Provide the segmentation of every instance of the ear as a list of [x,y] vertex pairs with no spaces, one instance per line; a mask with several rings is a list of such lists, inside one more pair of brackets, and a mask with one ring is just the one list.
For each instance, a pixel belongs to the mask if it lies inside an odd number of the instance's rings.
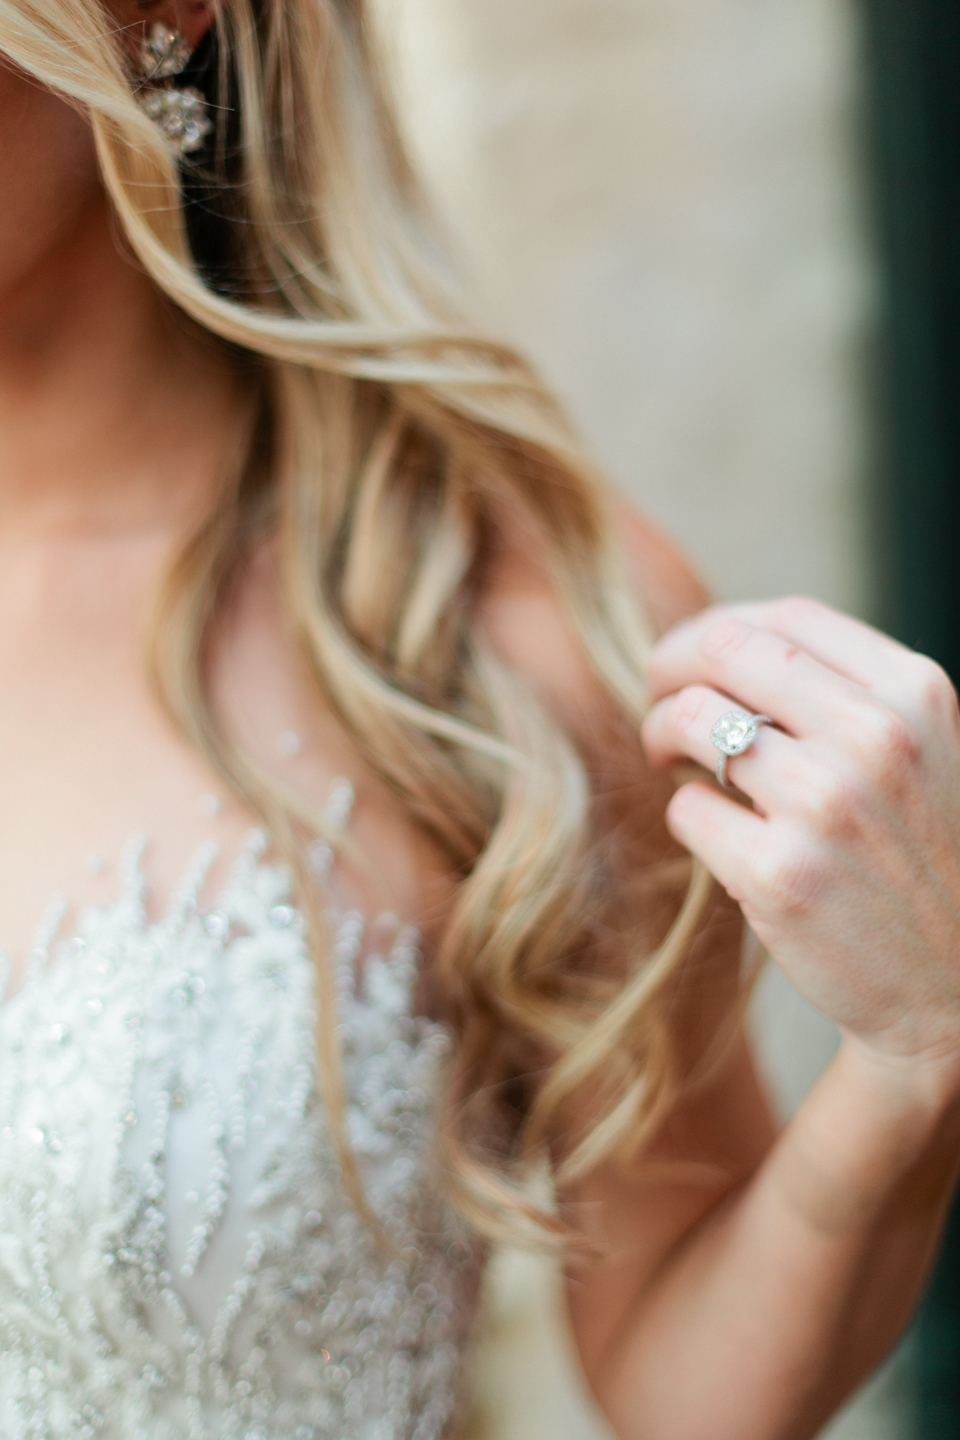
[[191,50],[195,49],[212,25],[218,9],[218,0],[118,0],[112,7],[119,18],[128,44],[133,52],[137,49],[147,28],[158,22],[180,33]]

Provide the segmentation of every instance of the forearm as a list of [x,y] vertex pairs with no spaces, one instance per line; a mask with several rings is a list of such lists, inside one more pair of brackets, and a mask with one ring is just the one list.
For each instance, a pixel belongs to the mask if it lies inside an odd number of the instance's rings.
[[957,1166],[958,1128],[955,1109],[930,1085],[871,1062],[853,1046],[846,1046],[750,1182],[707,1214],[681,1242],[643,1292],[592,1378],[601,1403],[623,1440],[798,1440],[813,1435],[833,1408],[882,1356],[903,1326],[922,1284],[950,1195]]

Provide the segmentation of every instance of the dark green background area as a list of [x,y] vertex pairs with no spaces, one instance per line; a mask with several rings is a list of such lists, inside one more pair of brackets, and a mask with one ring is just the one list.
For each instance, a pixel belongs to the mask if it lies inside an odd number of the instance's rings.
[[[875,477],[880,623],[902,639],[939,660],[960,684],[960,0],[862,0],[867,86],[867,127],[873,178],[874,219],[884,280],[884,320],[874,374],[877,436]],[[955,1205],[937,1268],[907,1345],[918,1440],[960,1440],[960,1205]]]
[[874,173],[874,213],[885,280],[885,325],[876,371],[880,602],[882,622],[910,644],[934,656],[960,679],[960,0],[862,0],[868,80],[868,133]]

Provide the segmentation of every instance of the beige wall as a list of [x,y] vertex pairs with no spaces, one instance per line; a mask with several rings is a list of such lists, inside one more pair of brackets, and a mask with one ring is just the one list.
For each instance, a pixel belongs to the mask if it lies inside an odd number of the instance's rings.
[[865,561],[858,513],[862,447],[857,374],[871,289],[862,240],[856,149],[854,0],[405,0],[379,0],[395,40],[413,140],[435,191],[465,238],[491,326],[514,337],[534,356],[609,469],[644,506],[682,537],[713,585],[725,596],[802,589],[856,609],[864,603]]
[[[717,593],[729,598],[801,590],[862,613],[869,611],[869,556],[861,493],[866,448],[860,376],[874,288],[864,235],[858,153],[854,0],[378,0],[392,45],[411,138],[436,196],[470,256],[486,327],[521,343],[562,396],[586,439],[628,493],[681,540]],[[480,1356],[482,1428],[489,1440],[590,1440],[603,1430],[570,1380],[573,1368],[557,1316],[557,1278],[535,1260],[506,1259],[495,1268],[487,1342]],[[794,1105],[831,1050],[834,1034],[772,972],[762,985],[756,1012],[760,1051],[784,1111]],[[841,1433],[886,1440],[894,1432],[862,1408]]]

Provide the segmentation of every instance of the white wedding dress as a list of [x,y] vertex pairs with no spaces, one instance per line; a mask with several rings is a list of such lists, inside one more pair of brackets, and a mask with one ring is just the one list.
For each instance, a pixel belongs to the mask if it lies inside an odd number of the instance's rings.
[[433,1164],[438,1088],[449,1036],[441,1026],[412,1013],[418,937],[385,917],[370,924],[354,911],[337,917],[335,957],[349,1133],[367,1196],[391,1242],[384,1247],[357,1216],[342,1184],[315,1084],[313,968],[285,869],[266,861],[264,836],[256,833],[210,910],[196,902],[212,855],[200,854],[159,924],[146,920],[139,852],[128,852],[123,890],[112,903],[84,910],[72,939],[56,939],[56,916],[36,945],[24,982],[0,1006],[0,1437],[4,1440],[406,1440],[440,1440],[456,1418],[464,1342],[474,1316],[480,1250],[441,1197]]

